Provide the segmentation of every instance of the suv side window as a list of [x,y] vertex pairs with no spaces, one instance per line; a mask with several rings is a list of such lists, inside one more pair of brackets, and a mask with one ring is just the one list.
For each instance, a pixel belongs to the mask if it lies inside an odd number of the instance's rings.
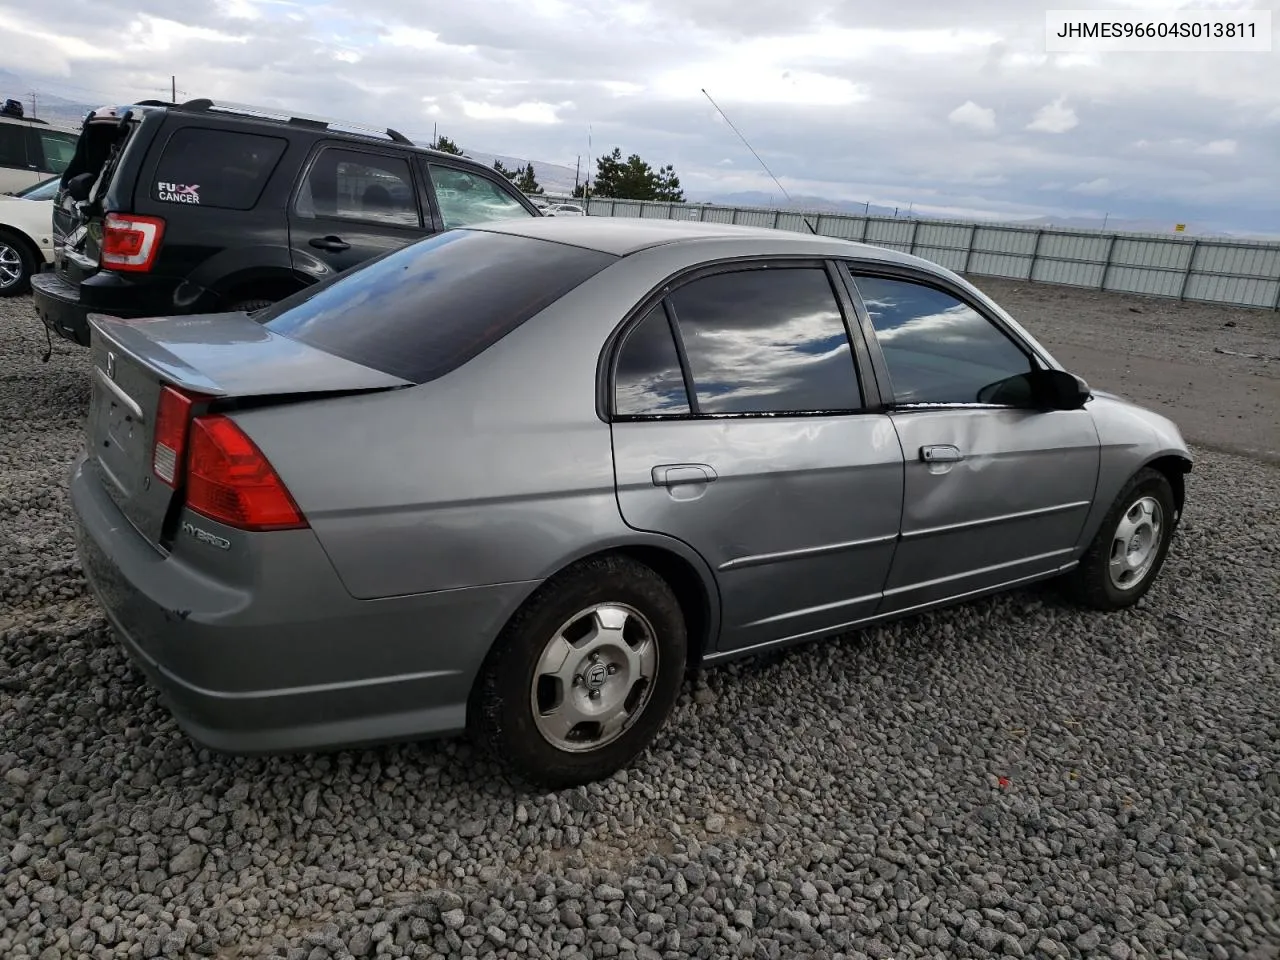
[[856,411],[862,408],[860,385],[843,315],[824,267],[773,267],[713,274],[678,287],[670,296],[695,392],[695,414],[764,414]]
[[26,130],[25,126],[18,124],[0,123],[0,166],[26,169],[29,165],[27,153]]
[[617,416],[689,415],[691,408],[678,351],[663,303],[659,302],[649,312],[642,321],[628,332],[619,352],[614,378],[614,409]]
[[889,372],[896,404],[935,403],[976,403],[983,388],[1032,370],[1031,358],[980,312],[955,297],[925,284],[906,280],[859,276],[855,273],[854,278],[873,325]]
[[308,170],[295,205],[297,215],[308,218],[324,217],[372,222],[390,226],[420,228],[422,223],[414,184],[408,161],[403,157],[358,152],[335,147],[325,147]]
[[461,227],[476,223],[533,215],[513,196],[489,178],[455,168],[429,163],[427,167],[434,187],[438,206],[446,229]]
[[55,174],[62,174],[70,163],[75,153],[77,138],[72,135],[55,131],[41,131],[37,131],[43,155],[42,170]]
[[170,137],[157,164],[151,196],[156,201],[244,211],[255,207],[269,177],[287,146],[284,138],[195,127],[181,127]]

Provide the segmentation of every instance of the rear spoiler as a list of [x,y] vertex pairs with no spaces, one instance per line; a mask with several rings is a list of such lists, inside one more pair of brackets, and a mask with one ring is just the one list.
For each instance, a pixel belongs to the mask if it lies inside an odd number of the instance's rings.
[[270,396],[380,390],[412,386],[410,382],[342,358],[270,331],[242,312],[186,316],[127,319],[96,313],[87,316],[93,346],[127,357],[176,388],[213,398]]

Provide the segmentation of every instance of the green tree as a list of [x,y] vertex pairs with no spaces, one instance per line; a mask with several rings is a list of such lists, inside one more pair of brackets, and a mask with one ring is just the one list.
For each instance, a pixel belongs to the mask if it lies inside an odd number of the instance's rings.
[[[590,191],[594,195],[619,199],[654,200],[681,202],[685,200],[678,177],[671,164],[656,170],[637,154],[632,154],[624,160],[620,147],[615,147],[611,152],[598,158],[596,175]],[[575,196],[583,196],[584,190],[575,190]]]
[[456,143],[446,136],[439,136],[435,145],[435,149],[441,152],[461,156],[464,152],[458,147]]
[[495,160],[493,165],[494,169],[505,177],[510,181],[515,182],[517,175],[520,171],[520,168],[514,169],[507,169],[500,160]]
[[658,171],[658,182],[655,199],[662,201],[683,203],[685,200],[679,179],[672,165],[668,164]]
[[523,168],[517,168],[514,182],[518,189],[527,194],[534,195],[541,194],[545,191],[538,182],[531,162],[527,162]]

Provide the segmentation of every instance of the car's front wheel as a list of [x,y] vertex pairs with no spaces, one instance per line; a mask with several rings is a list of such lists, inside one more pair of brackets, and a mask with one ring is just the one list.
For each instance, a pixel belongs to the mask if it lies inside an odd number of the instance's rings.
[[579,563],[548,581],[508,624],[485,663],[471,698],[469,722],[473,735],[525,780],[553,790],[603,779],[629,763],[651,742],[671,713],[683,678],[687,646],[686,627],[679,603],[668,584],[649,567],[621,556],[604,556]]
[[1103,610],[1119,610],[1133,605],[1147,593],[1165,561],[1177,520],[1173,490],[1166,476],[1155,469],[1145,468],[1131,478],[1119,494],[1077,567],[1068,576],[1068,585],[1075,598],[1085,605]]

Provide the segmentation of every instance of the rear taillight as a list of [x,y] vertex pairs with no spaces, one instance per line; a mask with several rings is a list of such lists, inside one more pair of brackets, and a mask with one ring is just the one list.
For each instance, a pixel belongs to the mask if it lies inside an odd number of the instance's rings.
[[161,391],[158,403],[153,448],[153,473],[170,487],[176,488],[178,481],[178,467],[183,461],[193,398],[165,385]]
[[159,248],[165,226],[164,219],[154,217],[108,213],[105,218],[100,254],[100,266],[114,270],[142,272],[150,270]]
[[309,525],[274,469],[250,438],[232,421],[224,416],[213,414],[198,417],[192,422],[187,463],[187,506],[209,518],[239,529],[258,531],[304,528]]

